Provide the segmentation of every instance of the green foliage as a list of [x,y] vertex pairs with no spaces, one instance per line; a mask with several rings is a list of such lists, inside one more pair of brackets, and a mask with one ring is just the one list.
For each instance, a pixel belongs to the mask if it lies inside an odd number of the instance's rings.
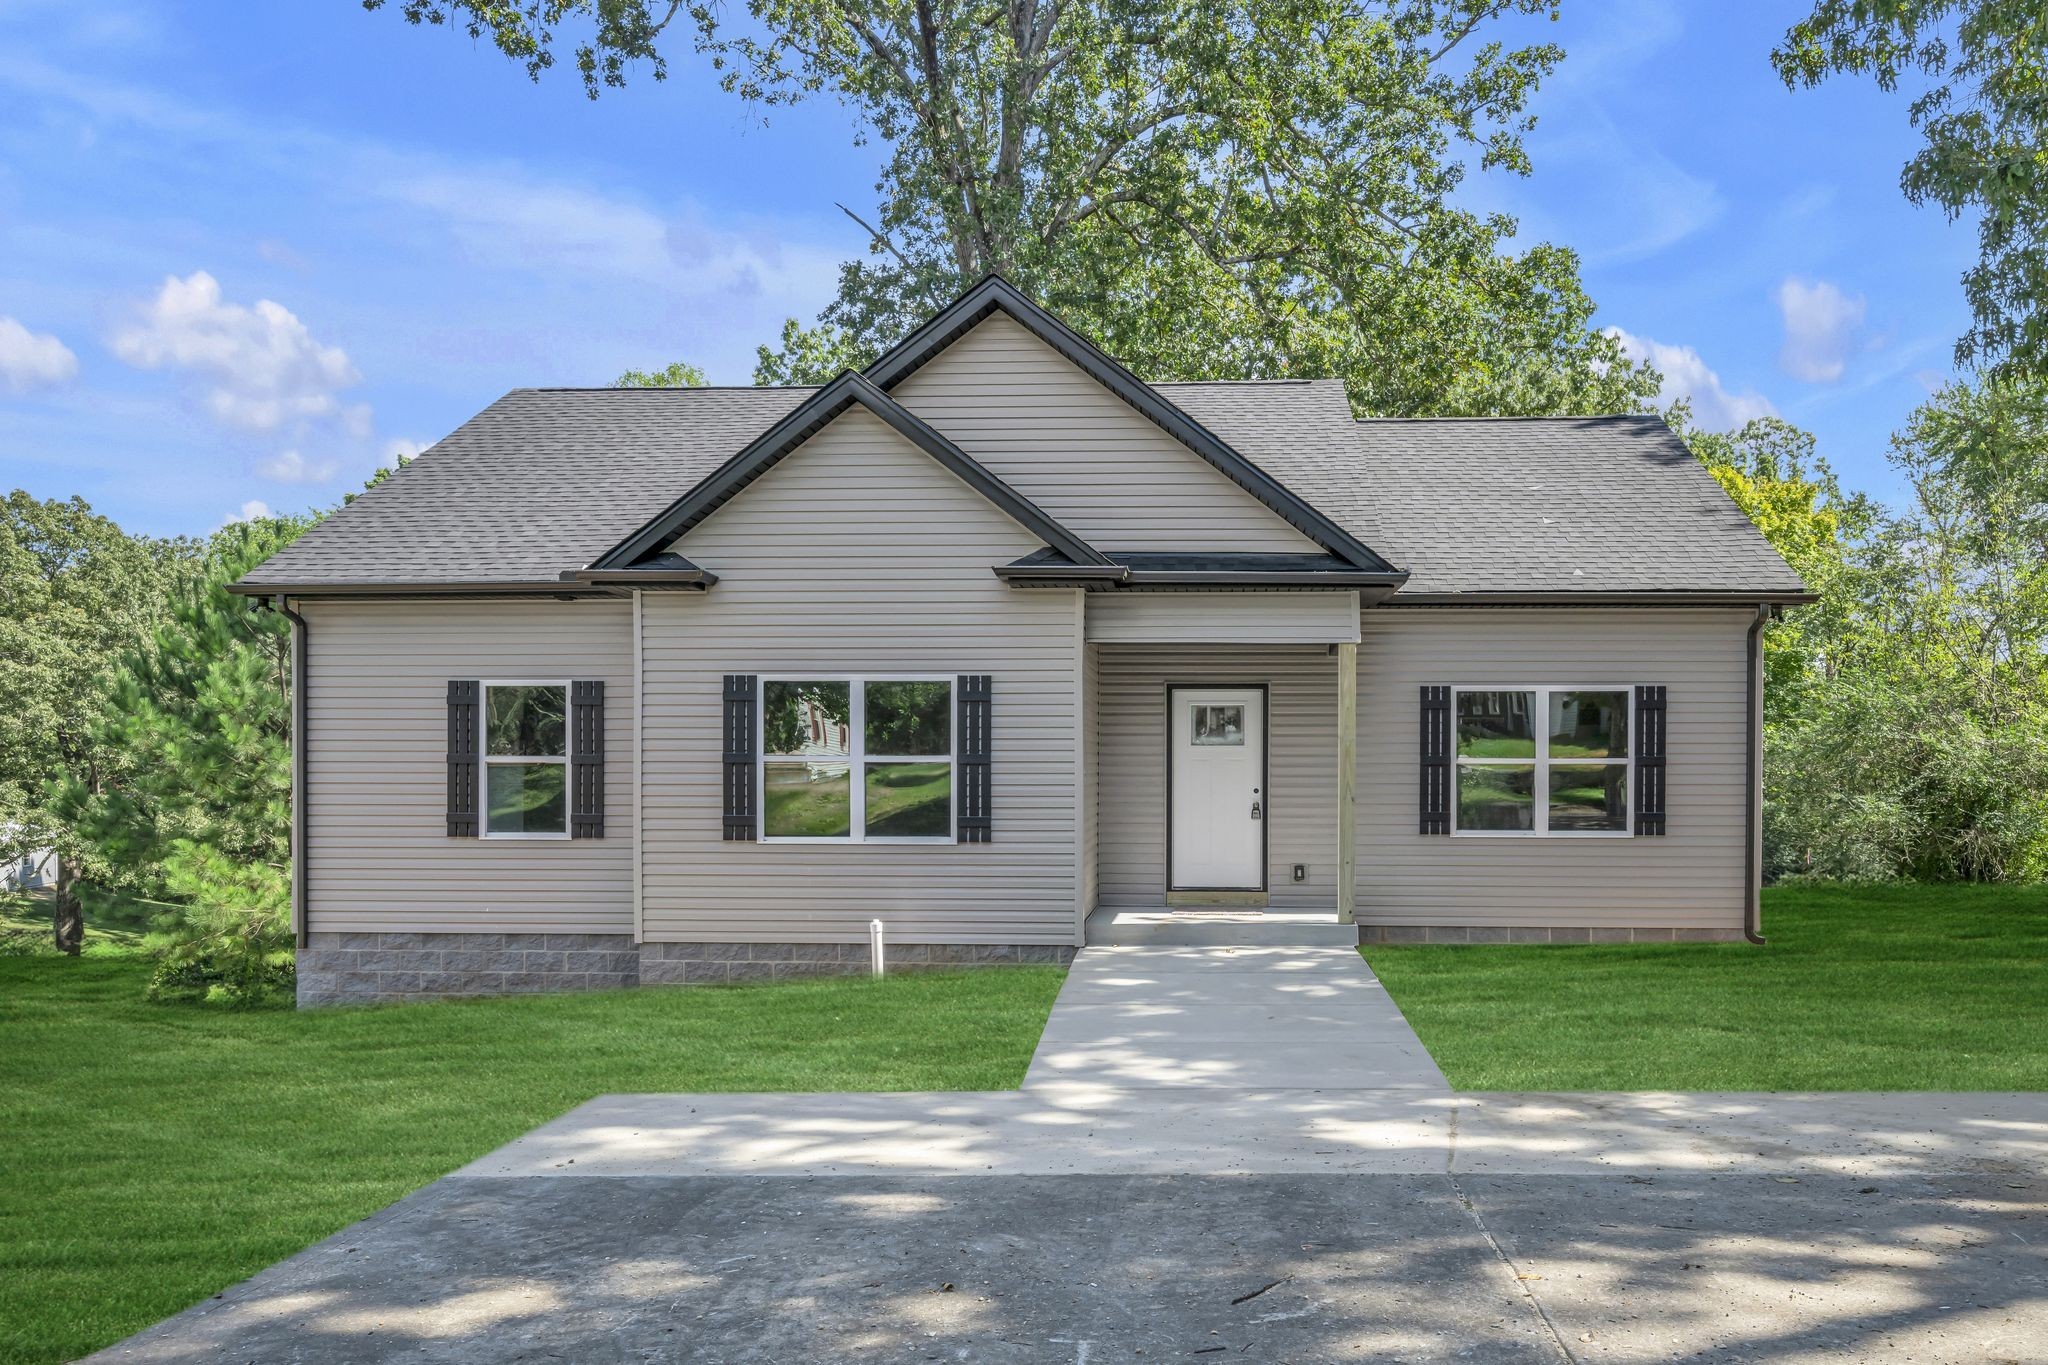
[[1948,388],[1917,411],[1893,444],[1891,459],[1915,490],[1911,505],[1891,512],[1841,490],[1805,433],[1771,418],[1732,436],[1687,433],[1694,450],[1821,599],[1766,630],[1765,862],[1771,876],[2032,881],[2048,876],[2048,404],[2040,387],[1991,380]]
[[878,138],[887,148],[875,213],[850,216],[868,237],[868,257],[843,266],[838,294],[812,329],[790,324],[756,369],[758,383],[817,383],[864,363],[985,272],[999,270],[1139,372],[1161,379],[1340,376],[1359,410],[1384,414],[1581,413],[1640,409],[1657,389],[1656,377],[1592,327],[1574,253],[1543,243],[1515,253],[1513,219],[1467,212],[1453,202],[1472,156],[1484,167],[1525,174],[1529,100],[1563,53],[1551,43],[1512,47],[1490,34],[1500,20],[1556,14],[1556,0],[1094,0],[1058,5],[1019,0],[980,6],[900,0],[749,0],[744,23],[713,3],[666,0],[406,0],[402,13],[413,23],[461,25],[540,77],[560,28],[578,25],[577,61],[592,95],[641,62],[663,76],[659,45],[667,25],[682,19],[730,92],[765,110],[828,94],[856,111],[855,139]]
[[793,318],[784,321],[778,345],[758,347],[754,381],[761,385],[823,384],[846,370],[859,370],[874,359],[880,348],[864,345],[827,322],[806,328]]
[[1836,74],[1869,76],[1888,92],[1909,76],[1926,78],[1909,111],[1926,144],[1902,171],[1901,186],[1912,203],[1940,205],[1952,220],[1969,211],[1977,216],[1980,258],[1962,277],[1974,322],[1955,348],[1958,364],[1994,362],[2001,373],[2041,375],[2048,358],[2048,193],[2048,7],[2035,0],[1818,0],[1811,14],[1791,28],[1771,60],[1788,87],[1811,87]]
[[127,651],[115,671],[107,706],[89,727],[96,746],[126,756],[122,771],[96,787],[74,780],[63,784],[58,804],[94,857],[93,897],[151,901],[163,969],[151,992],[162,999],[195,993],[231,1003],[254,1003],[274,994],[289,964],[290,638],[286,620],[226,591],[226,585],[306,530],[306,519],[274,518],[225,526],[207,545],[200,580],[178,593],[165,619],[146,642]]
[[662,370],[651,372],[628,369],[614,381],[612,387],[621,388],[635,387],[643,388],[704,387],[709,383],[701,368],[687,362],[675,361]]
[[53,784],[68,781],[88,788],[106,780],[126,766],[129,756],[102,743],[92,724],[108,704],[113,663],[122,651],[135,645],[161,615],[173,585],[190,572],[196,548],[191,542],[130,536],[78,499],[41,501],[17,489],[0,502],[0,858],[10,858],[29,848],[56,846],[67,882],[85,853],[48,797]]
[[364,483],[362,491],[345,493],[343,497],[343,505],[351,504],[364,493],[377,487],[411,464],[415,457],[409,454],[399,453],[392,465],[379,467]]

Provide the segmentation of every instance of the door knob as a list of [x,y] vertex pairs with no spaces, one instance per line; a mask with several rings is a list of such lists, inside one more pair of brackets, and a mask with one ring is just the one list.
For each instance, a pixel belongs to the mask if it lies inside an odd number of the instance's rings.
[[1256,797],[1251,806],[1251,819],[1257,821],[1262,819],[1262,804]]

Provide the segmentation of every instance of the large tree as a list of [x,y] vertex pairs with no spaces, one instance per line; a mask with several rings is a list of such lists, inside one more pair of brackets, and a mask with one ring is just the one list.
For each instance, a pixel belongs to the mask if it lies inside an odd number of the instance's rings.
[[276,988],[289,947],[292,674],[289,626],[285,619],[225,587],[304,532],[312,518],[277,517],[228,525],[207,542],[200,577],[172,594],[162,623],[120,657],[103,707],[88,728],[94,745],[127,758],[121,772],[97,785],[68,781],[57,802],[100,872],[92,889],[142,900],[158,908],[152,920],[167,949],[155,988],[209,989],[237,1002],[260,998]]
[[1813,86],[1836,74],[1868,76],[1889,92],[1906,79],[1925,83],[1910,105],[1910,117],[1925,143],[1903,170],[1901,186],[1911,202],[1939,204],[1952,219],[1976,212],[1981,258],[1962,276],[1973,323],[1955,348],[1958,365],[1991,364],[2003,374],[2043,375],[2048,358],[2048,125],[2048,7],[2039,0],[1819,0],[1810,15],[1792,27],[1771,59],[1788,86]]
[[173,583],[187,570],[194,547],[187,542],[131,537],[80,499],[39,500],[17,489],[0,502],[0,859],[30,848],[55,847],[57,854],[56,940],[60,949],[77,952],[84,928],[74,890],[82,852],[72,830],[49,799],[53,784],[65,781],[96,790],[128,760],[126,755],[105,745],[94,729],[109,697],[113,665],[121,652],[141,640],[161,614]]
[[627,370],[613,381],[612,388],[649,388],[706,387],[709,381],[700,367],[685,361],[674,361],[661,370],[651,371]]
[[729,23],[720,5],[669,0],[400,0],[409,21],[464,26],[540,76],[553,64],[558,29],[577,25],[576,61],[593,96],[643,63],[661,79],[664,42],[693,40],[739,97],[766,108],[829,94],[857,111],[857,137],[877,137],[886,149],[874,210],[856,215],[870,252],[843,268],[839,291],[815,328],[790,327],[757,369],[763,382],[815,381],[873,355],[983,272],[1001,271],[1143,373],[1161,378],[1341,375],[1360,409],[1389,414],[1602,411],[1640,407],[1656,382],[1595,329],[1573,253],[1547,244],[1513,253],[1514,221],[1459,205],[1468,155],[1487,168],[1525,174],[1529,97],[1563,55],[1555,45],[1502,41],[1503,20],[1555,13],[1556,0],[990,0],[749,0],[745,22]]
[[1696,453],[1821,597],[1766,632],[1766,857],[1772,875],[2038,880],[2048,875],[2048,389],[1994,380],[1952,385],[1918,409],[1892,443],[1891,461],[1913,494],[1895,510],[1841,490],[1804,432],[1771,418],[1731,435],[1687,433]]

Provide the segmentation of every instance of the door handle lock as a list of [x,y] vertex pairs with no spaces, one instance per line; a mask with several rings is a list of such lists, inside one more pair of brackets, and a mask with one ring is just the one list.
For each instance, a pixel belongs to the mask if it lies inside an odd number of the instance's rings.
[[1263,820],[1263,810],[1261,801],[1255,798],[1251,806],[1251,819],[1255,821]]

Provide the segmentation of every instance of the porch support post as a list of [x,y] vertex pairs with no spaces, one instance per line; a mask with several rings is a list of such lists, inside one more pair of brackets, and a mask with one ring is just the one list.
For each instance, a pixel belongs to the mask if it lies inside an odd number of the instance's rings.
[[1356,829],[1355,800],[1357,756],[1356,733],[1357,679],[1357,643],[1343,642],[1336,645],[1338,675],[1337,680],[1338,776],[1337,807],[1338,830],[1337,917],[1341,924],[1355,923]]

